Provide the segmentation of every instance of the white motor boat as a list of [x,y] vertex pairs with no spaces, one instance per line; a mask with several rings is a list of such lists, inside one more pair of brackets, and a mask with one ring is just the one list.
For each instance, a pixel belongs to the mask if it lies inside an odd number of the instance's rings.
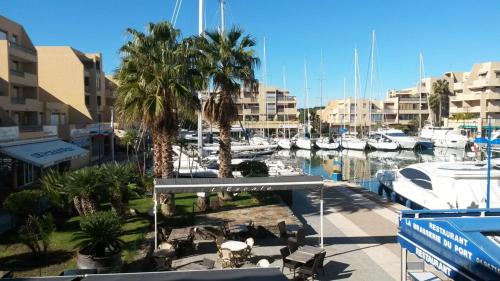
[[426,126],[421,129],[419,136],[424,139],[428,139],[434,142],[434,146],[439,147],[454,148],[458,148],[462,149],[465,148],[468,142],[468,138],[460,133],[461,132],[452,128],[444,127],[440,127]]
[[311,150],[313,145],[311,140],[307,138],[301,137],[299,137],[295,142],[295,146],[296,146],[300,149],[302,149]]
[[[377,178],[384,187],[388,188],[391,195],[391,199],[398,199],[404,202],[407,207],[422,207],[428,209],[451,209],[486,208],[487,167],[486,162],[468,161],[466,162],[445,162],[423,163],[414,164],[399,170],[384,170],[377,172]],[[490,208],[500,207],[500,166],[494,165],[491,170]]]
[[389,138],[383,134],[376,132],[375,133],[371,133],[369,137],[367,142],[369,146],[377,150],[394,151],[398,149],[400,144],[396,142]]
[[[491,140],[500,139],[500,130],[496,130],[492,132],[491,133]],[[498,152],[500,152],[500,145],[496,144],[493,144],[491,147],[491,151]],[[486,144],[474,144],[478,147],[483,150],[486,150],[487,147]]]
[[277,144],[279,148],[283,149],[287,149],[287,150],[291,149],[293,145],[293,141],[291,139],[285,138],[281,138],[277,140]]
[[315,144],[319,149],[328,150],[334,150],[339,148],[339,143],[335,141],[333,141],[329,138],[328,137],[324,137],[317,140],[316,140]]
[[299,158],[307,159],[311,159],[311,150],[301,149],[299,149],[295,151],[295,156]]
[[355,134],[345,133],[347,134],[344,134],[341,140],[341,144],[342,148],[346,149],[355,150],[365,150],[367,146],[367,142],[368,141],[357,138]]
[[378,129],[377,133],[399,144],[400,149],[414,149],[418,142],[417,138],[406,135],[402,130],[394,129]]

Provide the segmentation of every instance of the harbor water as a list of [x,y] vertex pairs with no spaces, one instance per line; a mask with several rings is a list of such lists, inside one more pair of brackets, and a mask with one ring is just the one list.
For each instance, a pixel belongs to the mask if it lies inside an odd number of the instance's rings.
[[342,179],[360,184],[364,188],[386,198],[387,194],[381,190],[379,183],[376,178],[376,171],[390,169],[399,169],[415,163],[443,161],[449,162],[458,161],[473,160],[476,155],[472,152],[462,149],[440,148],[434,148],[434,150],[415,151],[411,150],[387,151],[367,151],[345,150],[341,151],[331,150],[318,150],[314,151],[304,150],[282,150],[273,154],[273,157],[302,170],[305,174],[322,176],[325,179],[329,179],[334,180],[334,173],[342,173]]

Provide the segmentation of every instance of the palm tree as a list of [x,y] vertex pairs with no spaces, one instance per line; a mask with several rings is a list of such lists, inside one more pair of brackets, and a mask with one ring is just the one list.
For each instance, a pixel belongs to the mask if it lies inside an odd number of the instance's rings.
[[231,145],[230,130],[232,122],[238,120],[238,111],[234,100],[239,93],[242,86],[248,87],[254,92],[258,86],[254,73],[255,69],[259,64],[259,59],[256,57],[253,48],[256,43],[249,35],[243,35],[243,31],[237,27],[233,27],[229,32],[210,31],[205,33],[201,39],[201,47],[206,57],[206,72],[211,79],[214,88],[213,91],[204,105],[204,115],[209,121],[217,124],[220,132],[219,151],[219,177],[225,178],[232,177],[231,164]]
[[173,153],[172,146],[177,134],[179,121],[186,116],[194,116],[200,105],[195,92],[200,86],[201,77],[196,71],[192,62],[193,58],[192,45],[189,46],[180,40],[180,31],[167,22],[149,23],[146,34],[133,29],[126,29],[131,38],[121,49],[122,61],[116,76],[119,82],[116,105],[119,116],[122,120],[134,123],[141,122],[152,132],[154,151],[154,165],[153,169],[155,177],[169,178],[173,176]]
[[441,124],[441,118],[449,115],[449,96],[451,95],[451,91],[449,89],[449,81],[442,79],[440,79],[434,82],[432,86],[434,94],[430,96],[429,101],[431,107],[437,116],[436,121]]

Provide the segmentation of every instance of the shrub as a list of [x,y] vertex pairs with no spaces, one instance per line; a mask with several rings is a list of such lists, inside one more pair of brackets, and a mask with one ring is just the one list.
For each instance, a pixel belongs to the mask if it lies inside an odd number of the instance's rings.
[[48,207],[48,202],[47,198],[45,194],[42,190],[25,190],[16,192],[9,195],[5,200],[3,204],[3,209],[15,215],[19,221],[24,222],[27,217],[31,215],[38,215],[42,213],[44,209]]
[[37,256],[46,254],[50,241],[50,235],[54,230],[55,228],[52,216],[50,214],[40,217],[29,215],[26,219],[25,224],[20,227],[18,233],[20,242],[24,244]]
[[258,161],[244,161],[237,166],[237,170],[241,171],[241,174],[245,177],[264,177],[269,175],[269,170],[267,166],[264,162]]
[[119,238],[122,233],[122,230],[120,220],[117,214],[111,211],[106,212],[97,212],[84,217],[82,217],[80,224],[81,232],[75,234],[74,239],[79,241],[78,246],[81,252],[85,254],[101,257],[114,254],[120,251],[123,241]]

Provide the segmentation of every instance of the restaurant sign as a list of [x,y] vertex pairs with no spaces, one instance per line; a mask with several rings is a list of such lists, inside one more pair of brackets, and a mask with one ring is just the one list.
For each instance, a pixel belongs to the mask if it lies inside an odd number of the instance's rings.
[[479,279],[490,280],[497,280],[500,276],[500,265],[490,253],[484,250],[484,245],[475,244],[482,239],[487,242],[490,240],[480,233],[474,232],[472,237],[466,232],[462,232],[446,220],[409,218],[402,218],[400,221],[400,230],[398,234],[399,243],[408,250],[414,253],[420,258],[453,279],[458,280],[475,280]]

